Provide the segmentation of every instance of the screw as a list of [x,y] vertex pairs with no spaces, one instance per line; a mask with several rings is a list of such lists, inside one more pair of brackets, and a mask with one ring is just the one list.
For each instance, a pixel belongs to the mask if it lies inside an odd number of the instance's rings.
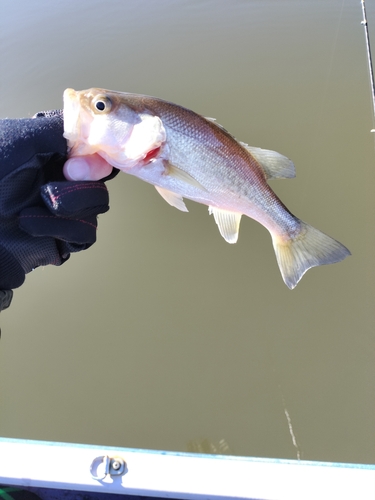
[[112,467],[114,470],[118,470],[121,466],[120,462],[118,460],[114,460],[112,463]]

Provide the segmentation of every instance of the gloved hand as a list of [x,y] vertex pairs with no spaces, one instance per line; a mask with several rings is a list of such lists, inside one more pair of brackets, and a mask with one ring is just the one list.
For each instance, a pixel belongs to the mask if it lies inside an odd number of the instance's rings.
[[[49,264],[60,265],[69,258],[71,252],[77,252],[88,248],[96,241],[97,215],[106,212],[109,208],[108,191],[103,181],[67,181],[63,174],[63,165],[67,158],[67,145],[63,135],[63,120],[61,111],[37,113],[33,119],[8,119],[0,120],[0,310],[9,306],[12,296],[11,290],[22,285],[26,274],[37,267]],[[114,177],[118,172],[115,168],[113,173],[104,180]]]

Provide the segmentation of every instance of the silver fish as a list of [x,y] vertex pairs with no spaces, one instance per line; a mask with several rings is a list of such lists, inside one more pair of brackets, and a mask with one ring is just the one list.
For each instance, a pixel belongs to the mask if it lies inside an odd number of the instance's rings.
[[67,140],[71,156],[98,154],[112,165],[155,186],[160,195],[171,205],[182,211],[187,211],[183,197],[207,205],[224,239],[231,244],[237,241],[242,213],[262,224],[270,232],[278,264],[284,281],[289,288],[293,289],[307,270],[312,267],[341,261],[351,253],[345,246],[294,216],[279,199],[267,183],[267,179],[295,177],[295,169],[291,160],[276,152],[250,146],[237,140],[211,118],[206,118],[184,107],[153,97],[93,88],[82,91],[67,89],[64,93],[64,136]]

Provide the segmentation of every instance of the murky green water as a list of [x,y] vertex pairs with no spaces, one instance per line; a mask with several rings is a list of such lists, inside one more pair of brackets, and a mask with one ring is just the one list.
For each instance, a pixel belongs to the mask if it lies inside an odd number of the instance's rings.
[[[373,128],[360,0],[241,1],[213,0],[39,1],[2,1],[0,27],[1,65],[0,117],[28,117],[40,110],[61,107],[64,88],[82,89],[94,86],[153,95],[182,104],[221,123],[238,138],[250,144],[279,151],[295,160],[297,179],[273,181],[272,186],[293,213],[346,244],[354,255],[340,264],[310,270],[293,292],[287,289],[280,276],[267,230],[244,217],[237,246],[225,244],[206,208],[188,201],[189,215],[169,207],[151,186],[123,174],[110,183],[111,211],[100,218],[97,244],[87,251],[73,256],[64,267],[37,269],[16,292],[12,306],[0,318],[3,333],[0,345],[0,436],[171,450],[221,451],[237,455],[297,458],[288,423],[289,417],[303,459],[352,462],[374,462],[375,456],[374,222],[375,161]],[[375,6],[367,2],[370,35],[375,43]]]

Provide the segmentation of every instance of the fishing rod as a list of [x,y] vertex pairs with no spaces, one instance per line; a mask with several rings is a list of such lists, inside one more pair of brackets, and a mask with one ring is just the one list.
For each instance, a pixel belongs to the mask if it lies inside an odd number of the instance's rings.
[[[366,43],[367,53],[367,58],[369,71],[370,83],[372,98],[373,109],[374,119],[374,125],[375,123],[375,93],[374,76],[372,62],[370,42],[368,28],[368,24],[366,14],[365,0],[361,0],[363,19],[360,23],[364,26]],[[375,132],[375,129],[372,129],[371,132]]]

